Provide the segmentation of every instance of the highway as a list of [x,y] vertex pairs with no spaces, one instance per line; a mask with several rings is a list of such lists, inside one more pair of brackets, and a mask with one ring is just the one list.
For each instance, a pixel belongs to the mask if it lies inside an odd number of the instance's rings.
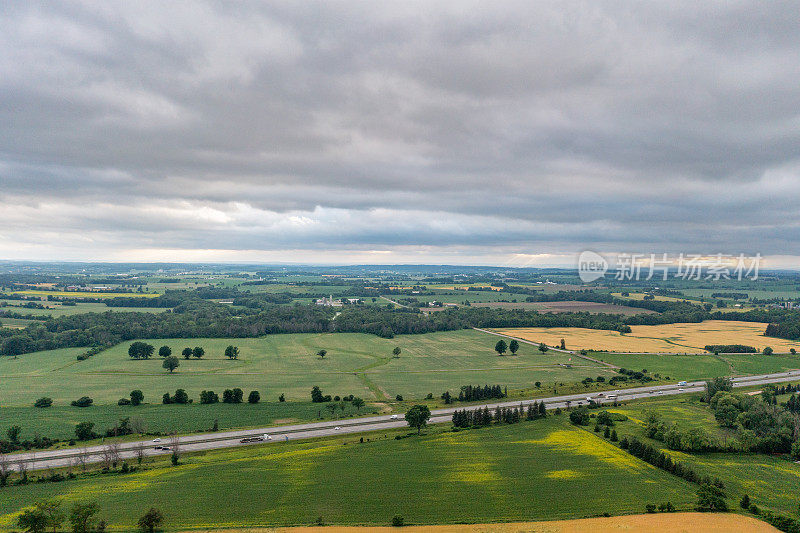
[[[299,424],[198,434],[171,438],[163,438],[158,442],[151,440],[120,443],[115,445],[95,445],[86,447],[10,454],[5,456],[9,468],[13,470],[24,468],[28,471],[71,466],[79,468],[86,464],[102,462],[113,456],[118,460],[134,460],[140,455],[144,457],[173,453],[171,450],[156,449],[156,447],[177,447],[183,453],[250,445],[385,430],[407,426],[401,414],[321,421]],[[645,398],[656,398],[662,396],[703,392],[706,381],[693,381],[683,385],[657,385],[615,390],[597,391],[577,394],[475,405],[461,406],[432,410],[430,424],[449,423],[453,412],[458,409],[474,409],[523,406],[536,402],[544,402],[549,410],[560,407],[586,405],[589,397],[601,404]],[[732,378],[734,387],[756,386],[789,381],[800,381],[800,369],[786,372]],[[263,436],[265,441],[254,443],[241,443],[242,438]]]

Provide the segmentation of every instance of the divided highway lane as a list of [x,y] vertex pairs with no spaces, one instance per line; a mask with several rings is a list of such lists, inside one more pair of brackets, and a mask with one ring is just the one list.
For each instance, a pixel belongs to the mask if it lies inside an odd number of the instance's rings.
[[[255,443],[242,443],[240,439],[262,435],[271,437],[267,442],[277,442],[391,429],[407,426],[402,415],[381,415],[376,416],[267,427],[256,429],[228,431],[185,436],[177,438],[179,448],[182,453],[250,445]],[[588,403],[588,396],[600,404],[669,395],[703,392],[705,381],[693,381],[683,385],[660,385],[531,399],[438,409],[433,410],[430,423],[449,423],[453,412],[457,409],[470,409],[525,406],[535,402],[544,402],[549,409],[564,408],[569,401],[572,407]],[[103,461],[104,446],[97,445],[88,447],[6,455],[12,469],[18,469],[20,462],[24,462],[28,470],[36,470],[76,465],[80,459],[89,464]],[[734,387],[744,387],[800,380],[800,370],[785,372],[732,378]],[[137,448],[144,447],[143,456],[150,456],[168,454],[172,451],[156,450],[154,446],[172,446],[171,439],[166,438],[158,443],[148,440],[120,444],[117,451],[120,459],[134,459],[137,455]]]

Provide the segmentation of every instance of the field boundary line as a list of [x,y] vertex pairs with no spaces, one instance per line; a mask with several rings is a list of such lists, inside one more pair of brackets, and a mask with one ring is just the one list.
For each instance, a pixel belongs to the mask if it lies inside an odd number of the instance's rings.
[[[548,349],[553,350],[557,352],[576,356],[609,368],[618,369],[621,367],[585,355],[576,352],[548,346]],[[492,335],[513,339],[530,345],[538,346],[539,343],[510,335],[500,333],[480,328],[474,327],[471,329]]]

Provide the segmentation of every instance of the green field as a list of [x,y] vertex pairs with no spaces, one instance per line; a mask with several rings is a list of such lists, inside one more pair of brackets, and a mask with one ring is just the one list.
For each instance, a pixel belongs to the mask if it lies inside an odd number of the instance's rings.
[[[352,394],[369,400],[391,398],[398,394],[411,398],[433,393],[437,398],[445,389],[455,390],[466,383],[493,383],[515,388],[531,388],[536,380],[544,383],[581,381],[586,375],[595,376],[609,369],[581,363],[570,369],[557,366],[569,357],[552,351],[542,355],[534,346],[522,343],[517,356],[498,357],[493,349],[498,337],[471,330],[418,335],[404,335],[387,340],[373,335],[352,333],[272,335],[250,339],[189,339],[149,340],[156,348],[163,344],[170,346],[177,355],[185,347],[203,346],[207,354],[202,360],[181,360],[181,366],[172,375],[161,368],[161,359],[131,360],[127,354],[129,343],[123,343],[81,362],[75,359],[82,349],[65,349],[0,358],[0,405],[30,406],[37,397],[50,396],[59,406],[84,395],[92,396],[96,404],[114,403],[133,389],[142,389],[148,402],[159,401],[164,392],[184,388],[195,399],[202,390],[239,387],[245,390],[259,390],[265,399],[275,400],[282,393],[290,400],[308,401],[311,386],[319,385],[325,393],[342,396]],[[239,346],[241,353],[239,360],[228,360],[222,354],[229,343]],[[392,348],[402,347],[400,358],[392,358]],[[323,360],[314,354],[325,348],[329,353]]]
[[556,519],[643,512],[645,504],[670,501],[680,509],[689,509],[694,499],[694,486],[634,458],[586,430],[570,426],[564,415],[534,422],[454,433],[435,429],[427,436],[393,440],[393,433],[365,434],[372,441],[359,444],[357,436],[308,442],[279,443],[184,457],[185,465],[173,468],[160,466],[135,474],[95,476],[62,482],[0,488],[0,528],[12,528],[14,513],[38,500],[58,496],[68,503],[78,499],[91,499],[99,502],[102,516],[114,530],[131,530],[143,510],[155,505],[165,512],[168,530],[284,524],[312,524],[321,516],[325,523],[387,525],[395,514],[403,515],[407,523],[450,523]]
[[642,422],[649,410],[655,411],[667,422],[672,422],[683,428],[700,427],[720,441],[733,438],[733,433],[719,426],[707,405],[699,401],[699,394],[686,397],[667,398],[634,403],[612,410],[621,412],[632,418],[628,421],[616,424],[620,435],[634,435],[666,451],[672,458],[693,466],[701,474],[719,477],[725,482],[730,504],[735,506],[743,494],[747,494],[760,507],[797,517],[799,513],[797,495],[800,491],[800,465],[783,457],[752,453],[685,453],[666,450],[663,443],[645,438]]
[[37,290],[13,290],[8,292],[12,294],[34,297],[46,297],[50,296],[62,298],[86,298],[107,299],[121,297],[154,298],[159,296],[159,293],[118,292],[71,291],[59,291]]
[[[62,440],[75,438],[75,427],[78,423],[87,421],[95,424],[94,430],[99,433],[115,426],[122,418],[129,418],[143,429],[144,433],[187,433],[210,430],[216,421],[220,430],[256,427],[302,421],[315,420],[319,417],[330,418],[331,414],[323,405],[306,402],[278,402],[274,398],[254,405],[244,403],[240,405],[222,403],[207,405],[196,403],[184,405],[173,405],[154,404],[135,406],[125,406],[109,405],[80,408],[67,405],[41,409],[33,407],[0,407],[0,436],[4,437],[8,427],[19,424],[22,428],[21,439],[32,439],[38,434]],[[376,407],[369,404],[358,411],[349,403],[345,403],[345,410],[337,409],[335,418],[359,415],[364,416],[377,411]],[[250,391],[245,390],[245,398]]]
[[639,371],[645,369],[651,374],[658,373],[663,377],[668,376],[674,380],[693,380],[719,376],[773,373],[800,368],[800,357],[786,354],[768,356],[760,354],[723,355],[717,356],[709,354],[683,355],[635,354],[612,354],[601,352],[592,352],[591,356],[603,361],[625,368]]
[[[85,313],[102,313],[110,311],[117,312],[148,312],[157,313],[164,312],[166,308],[134,307],[110,307],[103,303],[78,303],[74,306],[63,306],[56,302],[37,302],[48,307],[44,309],[27,308],[19,306],[19,301],[5,300],[10,305],[0,308],[0,311],[4,310],[14,312],[39,316],[48,316],[57,317]],[[1,317],[0,320],[9,320]]]

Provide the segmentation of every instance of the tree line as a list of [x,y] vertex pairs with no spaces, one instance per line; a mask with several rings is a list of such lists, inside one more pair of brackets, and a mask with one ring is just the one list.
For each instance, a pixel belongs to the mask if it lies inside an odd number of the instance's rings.
[[[261,309],[234,308],[195,298],[181,303],[170,311],[159,314],[135,312],[117,313],[113,312],[74,314],[32,324],[21,330],[0,329],[0,355],[16,355],[36,351],[73,347],[108,346],[136,338],[255,337],[276,333],[356,332],[373,334],[387,338],[400,334],[415,334],[471,328],[520,327],[576,327],[629,332],[630,325],[684,322],[698,322],[709,319],[769,322],[768,335],[792,338],[800,336],[800,311],[782,309],[754,310],[743,312],[711,312],[690,303],[653,301],[643,304],[638,301],[624,300],[625,305],[664,309],[659,313],[628,316],[600,313],[540,313],[534,310],[462,307],[426,315],[409,308],[392,309],[354,306],[342,308],[341,314],[334,319],[336,312],[331,308],[313,305],[279,306]],[[580,291],[567,291],[588,300],[606,300],[611,296]]]

